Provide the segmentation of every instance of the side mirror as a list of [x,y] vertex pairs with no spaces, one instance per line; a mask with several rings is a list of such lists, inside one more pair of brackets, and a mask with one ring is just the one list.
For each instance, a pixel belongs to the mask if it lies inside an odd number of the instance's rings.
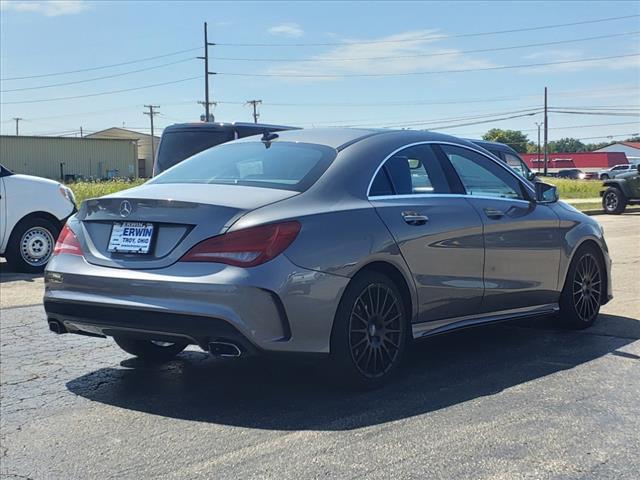
[[556,186],[548,184],[541,182],[536,182],[535,185],[536,201],[539,203],[553,203],[558,201],[559,197]]
[[532,171],[528,171],[527,175],[527,179],[530,181],[531,181],[535,180],[536,176],[536,174]]

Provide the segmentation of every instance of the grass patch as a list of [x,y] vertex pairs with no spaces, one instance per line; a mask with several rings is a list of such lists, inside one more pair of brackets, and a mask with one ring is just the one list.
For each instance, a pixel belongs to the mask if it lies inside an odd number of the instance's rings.
[[560,195],[560,199],[596,198],[599,198],[599,193],[602,187],[602,181],[598,180],[582,180],[564,179],[552,177],[539,177],[541,181],[557,186]]
[[140,185],[146,180],[142,179],[136,179],[132,180],[124,179],[116,179],[107,181],[87,182],[83,181],[69,184],[68,187],[72,189],[76,198],[77,205],[79,206],[81,202],[87,199],[103,196]]

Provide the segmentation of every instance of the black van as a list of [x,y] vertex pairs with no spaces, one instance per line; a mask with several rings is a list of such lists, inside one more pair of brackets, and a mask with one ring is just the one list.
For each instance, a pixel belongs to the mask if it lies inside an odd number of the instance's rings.
[[155,176],[189,157],[209,148],[236,139],[264,133],[295,129],[295,127],[276,125],[249,123],[213,123],[197,122],[170,125],[164,129],[159,145],[153,168],[153,176]]
[[508,165],[514,171],[527,180],[532,181],[535,179],[536,175],[527,165],[515,150],[508,145],[502,143],[482,140],[468,139],[471,142],[485,149]]

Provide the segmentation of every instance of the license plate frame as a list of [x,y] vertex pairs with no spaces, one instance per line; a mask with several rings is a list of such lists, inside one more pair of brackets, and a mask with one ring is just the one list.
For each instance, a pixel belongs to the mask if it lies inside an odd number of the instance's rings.
[[[111,227],[107,249],[109,253],[127,254],[146,255],[150,253],[155,233],[155,224],[148,222],[114,222]],[[134,234],[130,234],[125,230],[130,228],[139,230]],[[124,242],[121,240],[131,238],[131,241]],[[143,233],[146,235],[140,235],[137,233]],[[139,232],[141,228],[144,232]]]

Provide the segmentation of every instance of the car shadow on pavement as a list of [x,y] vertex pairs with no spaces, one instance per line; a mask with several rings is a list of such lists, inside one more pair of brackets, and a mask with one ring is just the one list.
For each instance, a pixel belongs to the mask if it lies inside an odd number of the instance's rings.
[[33,274],[23,273],[12,271],[6,261],[0,261],[0,284],[3,283],[13,281],[21,281],[32,282],[36,279],[42,277],[43,275],[42,273],[38,274]]
[[70,381],[66,387],[73,393],[94,401],[127,409],[173,418],[251,428],[278,430],[349,430],[412,417],[497,393],[520,384],[575,367],[611,353],[619,353],[628,361],[639,361],[618,350],[640,338],[640,321],[620,316],[601,315],[600,322],[618,332],[626,332],[624,336],[613,336],[609,334],[555,330],[552,319],[545,319],[469,329],[427,339],[411,347],[403,373],[384,389],[364,393],[348,391],[335,387],[321,375],[319,366],[307,365],[294,359],[286,361],[245,360],[225,361],[216,360],[203,353],[187,351],[168,364],[155,367],[130,359],[123,361],[120,368],[104,368]]

